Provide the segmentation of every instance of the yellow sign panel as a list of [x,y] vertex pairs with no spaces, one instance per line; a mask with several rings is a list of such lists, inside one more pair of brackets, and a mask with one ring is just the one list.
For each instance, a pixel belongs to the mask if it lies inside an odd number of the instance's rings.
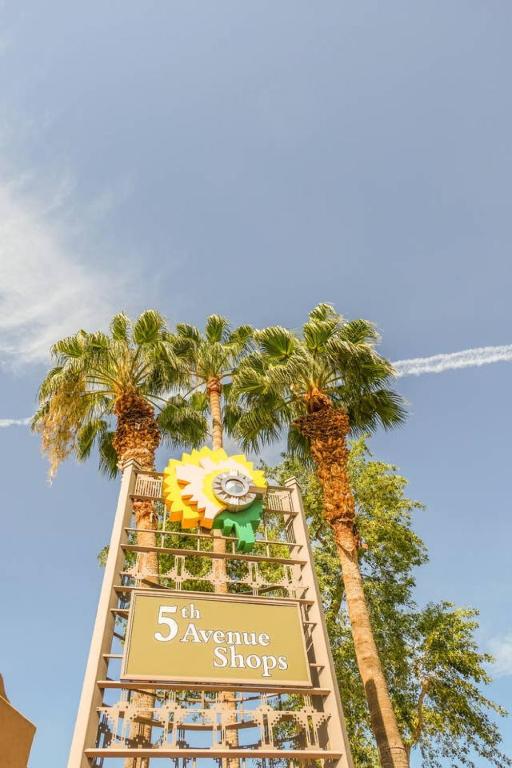
[[311,686],[310,676],[299,603],[230,596],[206,596],[192,595],[181,592],[145,590],[133,593],[123,665],[122,678],[132,680],[202,683],[228,683],[281,688]]

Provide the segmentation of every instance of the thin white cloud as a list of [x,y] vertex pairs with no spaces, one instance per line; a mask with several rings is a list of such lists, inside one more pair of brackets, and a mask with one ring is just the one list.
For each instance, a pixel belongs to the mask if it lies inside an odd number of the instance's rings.
[[6,418],[0,418],[0,428],[4,428],[12,426],[27,426],[30,422],[32,417],[29,417],[20,419]]
[[428,373],[441,373],[449,370],[479,366],[505,361],[512,361],[512,345],[474,348],[453,353],[436,355],[428,357],[400,360],[393,363],[398,377],[413,375],[420,375]]
[[512,633],[493,639],[489,642],[489,648],[490,652],[494,657],[494,663],[492,666],[492,673],[497,677],[512,676]]
[[113,313],[122,306],[120,278],[103,269],[86,263],[75,256],[63,232],[55,222],[55,216],[49,215],[48,202],[43,209],[24,198],[14,184],[0,185],[0,363],[16,366],[44,362],[48,359],[49,346],[58,339],[82,327],[103,328]]

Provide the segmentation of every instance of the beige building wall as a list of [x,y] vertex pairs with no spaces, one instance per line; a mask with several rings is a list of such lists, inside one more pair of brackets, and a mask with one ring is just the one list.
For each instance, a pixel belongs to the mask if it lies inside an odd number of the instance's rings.
[[27,768],[31,746],[36,729],[34,725],[11,705],[6,695],[2,678],[0,674],[0,752],[2,768]]

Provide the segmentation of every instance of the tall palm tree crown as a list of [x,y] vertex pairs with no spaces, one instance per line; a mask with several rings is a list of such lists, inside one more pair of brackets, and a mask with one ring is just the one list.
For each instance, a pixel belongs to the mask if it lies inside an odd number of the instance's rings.
[[185,395],[186,400],[190,407],[203,414],[209,411],[211,418],[213,448],[222,447],[224,430],[231,434],[236,420],[236,409],[231,406],[229,396],[232,379],[236,372],[240,363],[252,349],[252,329],[248,324],[232,329],[227,319],[218,315],[212,315],[207,318],[204,333],[194,326],[183,323],[177,324],[176,331],[172,338],[172,347],[176,356],[187,370],[188,390]]
[[379,424],[387,428],[403,422],[405,414],[401,398],[387,386],[394,372],[390,363],[375,351],[378,335],[372,323],[362,319],[347,321],[337,313],[331,305],[321,304],[310,312],[301,337],[289,330],[276,325],[254,333],[259,349],[244,360],[235,378],[232,395],[238,397],[244,408],[237,428],[239,436],[245,447],[256,450],[279,436],[283,428],[289,427],[289,450],[307,455],[309,450],[299,427],[304,424],[303,417],[327,408],[336,409],[348,419],[343,428],[353,433],[373,432]]
[[[40,406],[32,421],[32,428],[41,434],[43,451],[49,456],[52,475],[60,463],[72,453],[81,461],[89,456],[94,444],[98,444],[101,469],[112,475],[116,474],[118,461],[134,458],[145,468],[153,468],[155,452],[162,437],[175,445],[182,443],[197,445],[205,438],[205,419],[176,395],[169,397],[170,387],[179,380],[183,367],[168,341],[170,337],[163,316],[152,310],[147,310],[132,324],[126,314],[118,313],[112,320],[109,333],[80,331],[73,336],[60,340],[52,347],[51,354],[55,364],[42,382],[39,392]],[[173,433],[166,428],[172,421]]]

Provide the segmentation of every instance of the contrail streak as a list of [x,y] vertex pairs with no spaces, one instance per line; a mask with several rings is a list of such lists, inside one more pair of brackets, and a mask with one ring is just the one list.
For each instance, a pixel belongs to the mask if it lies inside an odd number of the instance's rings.
[[400,360],[393,363],[398,377],[413,375],[421,375],[427,373],[441,373],[445,371],[461,368],[480,366],[503,361],[512,361],[512,344],[502,346],[492,346],[469,349],[454,353],[440,354],[428,357]]
[[0,418],[0,428],[4,428],[12,426],[25,426],[29,424],[32,418],[31,416],[26,418],[20,419],[4,418]]
[[[512,345],[474,348],[453,353],[441,354],[428,357],[400,360],[393,363],[398,378],[414,375],[420,375],[428,373],[441,373],[448,370],[470,367],[476,367],[498,362],[512,361]],[[22,419],[0,418],[0,429],[12,426],[25,426],[29,424],[32,417]]]

